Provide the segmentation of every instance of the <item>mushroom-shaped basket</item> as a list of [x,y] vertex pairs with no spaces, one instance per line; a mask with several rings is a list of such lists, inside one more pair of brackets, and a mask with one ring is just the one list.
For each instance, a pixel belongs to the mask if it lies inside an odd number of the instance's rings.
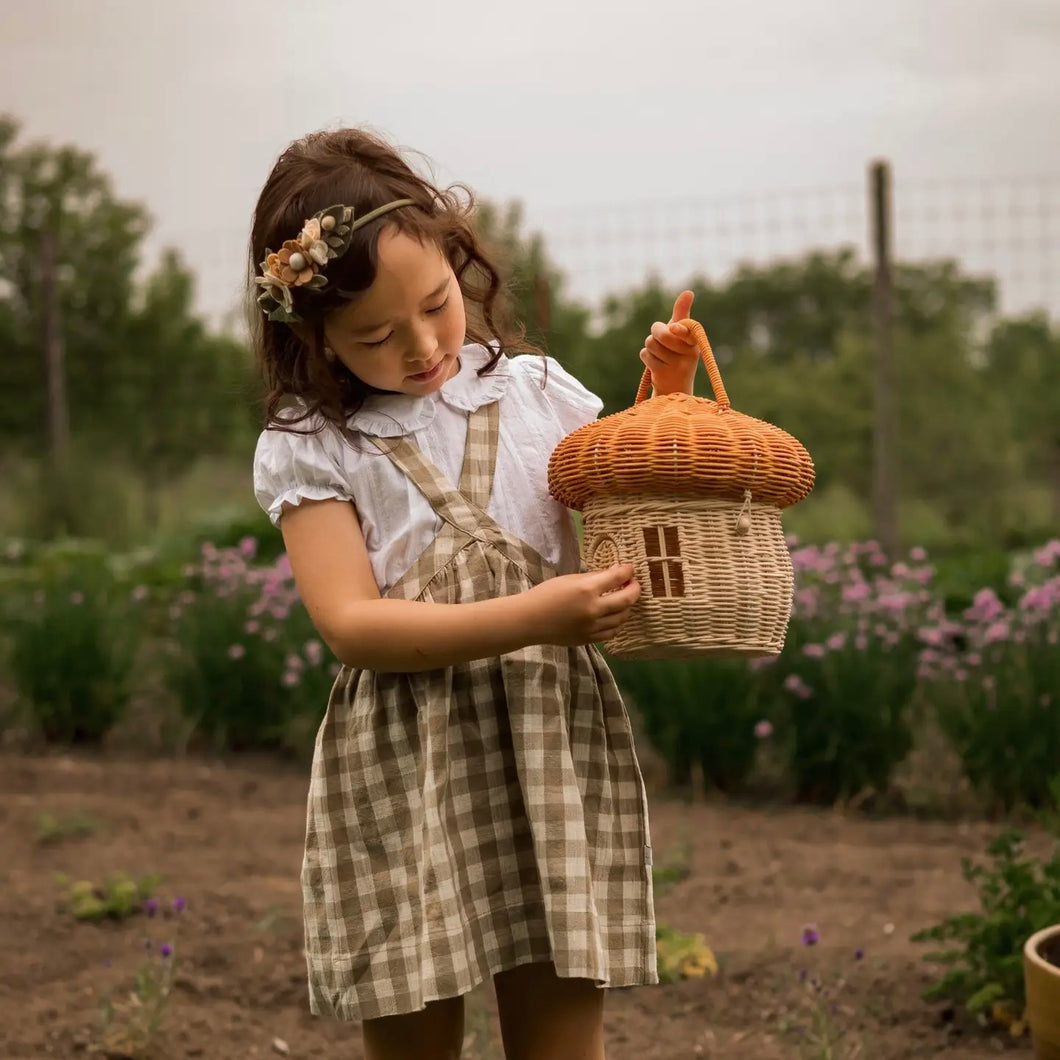
[[583,513],[583,557],[589,570],[600,570],[620,561],[633,563],[643,591],[626,622],[605,646],[618,657],[653,659],[778,655],[783,646],[791,613],[794,585],[793,569],[780,518],[781,510],[807,497],[814,485],[814,466],[805,448],[783,429],[732,410],[706,334],[699,323],[685,319],[707,369],[715,401],[680,393],[648,398],[651,374],[645,370],[634,406],[584,426],[563,439],[551,455],[548,476],[550,493],[560,502]]

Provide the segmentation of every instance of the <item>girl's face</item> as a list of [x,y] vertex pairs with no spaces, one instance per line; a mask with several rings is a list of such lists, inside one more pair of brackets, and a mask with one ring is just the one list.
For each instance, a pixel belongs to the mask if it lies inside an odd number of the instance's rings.
[[324,335],[326,343],[347,368],[364,383],[379,390],[421,396],[437,391],[458,369],[458,355],[465,336],[465,307],[456,276],[442,251],[434,243],[424,244],[391,227],[379,234],[377,275],[369,289],[353,302],[331,314],[325,322]]

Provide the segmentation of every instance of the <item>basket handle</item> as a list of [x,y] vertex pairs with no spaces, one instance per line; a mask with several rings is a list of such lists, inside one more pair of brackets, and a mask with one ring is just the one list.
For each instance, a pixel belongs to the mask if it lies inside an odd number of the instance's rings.
[[[709,341],[701,324],[690,318],[678,322],[687,328],[695,341],[709,377],[713,394],[720,410],[730,409],[730,403]],[[648,398],[651,386],[651,370],[645,367],[638,390],[635,404],[639,404]]]

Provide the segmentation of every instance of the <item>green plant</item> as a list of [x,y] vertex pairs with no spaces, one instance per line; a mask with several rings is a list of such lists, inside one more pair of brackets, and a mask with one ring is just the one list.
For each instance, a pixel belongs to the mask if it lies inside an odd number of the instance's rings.
[[[963,876],[977,889],[981,910],[956,914],[912,936],[913,941],[949,942],[949,947],[926,954],[924,959],[947,966],[948,970],[925,994],[927,1001],[945,997],[964,1005],[969,1012],[1009,1024],[1021,1018],[1025,1003],[1021,948],[1033,932],[1060,921],[1060,842],[1047,862],[1024,854],[1024,837],[1016,830],[1007,830],[988,846],[989,865],[974,864],[969,858],[962,859]],[[1060,783],[1053,786],[1060,805]]]
[[799,972],[799,991],[796,1007],[779,1022],[781,1031],[797,1035],[799,1055],[802,1060],[867,1060],[868,1054],[864,1039],[849,1026],[851,1011],[843,998],[849,979],[840,972],[829,978],[811,974],[805,968]]
[[1060,713],[1058,709],[1060,682],[1060,541],[1056,539],[1026,557],[1008,579],[1021,595],[1010,607],[990,588],[981,589],[960,617],[920,631],[927,645],[921,657],[921,669],[942,729],[960,757],[966,778],[989,805],[1008,811],[1022,803],[1036,809],[1049,803],[1049,787],[1060,762]]
[[108,919],[122,920],[143,912],[150,914],[157,905],[153,897],[161,878],[154,873],[135,879],[120,871],[109,874],[98,884],[90,880],[71,881],[61,874],[56,880],[62,891],[61,906],[78,920],[93,921]]
[[674,784],[688,785],[694,763],[700,765],[706,785],[725,792],[739,792],[745,785],[754,765],[759,741],[754,728],[762,716],[762,684],[755,670],[740,661],[703,660],[643,663],[615,659],[608,661],[618,682],[640,710],[647,736],[666,761]]
[[132,986],[125,998],[115,1001],[105,995],[100,1002],[100,1027],[96,1038],[88,1046],[88,1052],[122,1060],[148,1060],[165,1012],[171,998],[176,966],[176,951],[166,944],[158,954],[153,954],[135,973]]
[[128,704],[138,642],[137,600],[111,576],[104,565],[93,562],[78,562],[45,571],[34,589],[24,588],[17,604],[9,600],[5,625],[10,643],[9,663],[15,685],[33,725],[46,741],[67,744],[97,744],[123,718]]
[[678,883],[688,878],[691,872],[690,858],[691,852],[691,843],[686,838],[681,844],[671,850],[659,861],[652,866],[652,871],[654,894],[658,897],[668,892]]
[[38,843],[51,844],[67,839],[80,838],[95,834],[101,826],[101,822],[90,814],[76,813],[61,817],[45,810],[36,817],[36,831]]
[[299,749],[311,742],[325,706],[337,666],[326,654],[298,597],[286,556],[269,566],[253,566],[257,543],[247,538],[236,549],[218,549],[212,545],[203,546],[201,563],[187,568],[185,585],[170,609],[172,624],[165,678],[187,720],[218,749]]
[[[186,906],[183,898],[176,898],[163,917],[173,925],[171,940],[156,947],[149,940],[145,940],[145,947],[151,955],[137,969],[133,977],[132,987],[122,999],[115,1002],[107,992],[100,996],[100,1020],[98,1032],[88,1046],[88,1052],[122,1060],[146,1060],[155,1055],[154,1045],[166,1010],[171,1000],[177,965],[177,949],[176,942],[177,924]],[[159,913],[157,902],[147,908],[152,917]]]
[[913,746],[911,705],[916,683],[917,646],[913,634],[904,632],[892,642],[883,638],[835,633],[819,642],[806,643],[787,666],[781,693],[790,705],[784,715],[789,774],[793,782],[797,800],[828,804],[870,791],[886,792],[893,775]]
[[797,800],[828,804],[872,791],[884,792],[913,744],[912,711],[920,646],[916,636],[925,615],[938,606],[930,588],[933,573],[923,549],[912,549],[908,560],[889,564],[873,541],[842,548],[833,542],[823,547],[798,547],[791,553],[798,586],[785,650],[775,664],[763,670],[778,706],[778,743],[787,750],[787,769]]
[[657,962],[660,982],[672,982],[680,979],[701,977],[708,973],[712,976],[718,973],[717,960],[701,933],[682,933],[659,922],[656,928]]

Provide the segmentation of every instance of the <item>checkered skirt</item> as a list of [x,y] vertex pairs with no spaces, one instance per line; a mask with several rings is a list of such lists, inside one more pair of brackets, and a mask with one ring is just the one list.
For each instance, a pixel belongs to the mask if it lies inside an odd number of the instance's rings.
[[[618,987],[657,982],[650,846],[646,798],[627,715],[611,674],[596,648],[535,645],[498,657],[424,673],[386,673],[345,668],[339,673],[314,747],[302,878],[311,1010],[349,1020],[413,1012],[432,1000],[465,994],[488,976],[523,963],[552,960],[560,976],[589,978],[601,986]],[[421,489],[443,521],[441,532],[388,595],[451,604],[520,593],[554,574],[538,553],[487,516],[497,444],[497,405],[471,412],[460,486],[455,489],[408,439],[370,439]]]

